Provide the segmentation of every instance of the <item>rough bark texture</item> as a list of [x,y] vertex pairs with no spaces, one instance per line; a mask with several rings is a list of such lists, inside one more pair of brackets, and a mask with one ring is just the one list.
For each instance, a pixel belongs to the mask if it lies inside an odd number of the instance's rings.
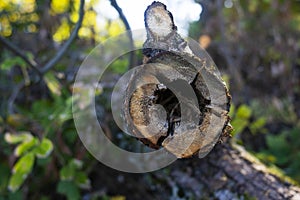
[[[242,196],[253,197],[257,199],[272,199],[276,200],[283,199],[300,199],[300,188],[295,186],[270,172],[267,168],[254,157],[241,147],[226,143],[217,145],[209,155],[203,159],[194,159],[178,161],[178,164],[182,166],[182,170],[177,167],[171,173],[171,180],[184,189],[193,193],[198,200],[205,195],[219,199],[240,199]],[[187,169],[186,166],[190,166]]]
[[102,191],[106,191],[106,193],[119,194],[126,196],[126,199],[137,200],[143,199],[148,200],[153,200],[168,199],[172,200],[187,199],[210,199],[229,200],[240,199],[279,200],[283,199],[300,200],[300,188],[295,186],[270,172],[264,165],[259,162],[242,148],[226,143],[221,144],[217,144],[213,150],[203,159],[195,158],[197,157],[178,160],[168,167],[155,172],[144,174],[130,174],[114,170],[100,164],[96,168],[91,177],[93,182],[97,183],[94,189],[98,188]]
[[197,43],[187,42],[177,33],[177,29],[174,24],[172,15],[162,3],[154,2],[149,6],[145,12],[145,24],[147,32],[147,39],[144,44],[143,51],[145,58],[143,67],[136,70],[134,75],[129,81],[124,102],[124,114],[127,126],[126,129],[129,130],[143,142],[151,147],[156,148],[163,147],[174,155],[179,158],[185,158],[197,154],[202,157],[208,154],[219,139],[222,133],[226,135],[230,128],[228,115],[230,104],[230,96],[225,84],[209,56],[200,55],[202,50]]
[[[201,120],[200,127],[205,123],[206,115],[217,113],[217,117],[225,119],[221,123],[214,126],[220,130],[220,132],[227,133],[230,128],[228,124],[229,119],[227,113],[229,108],[230,98],[226,87],[222,85],[222,81],[219,74],[212,72],[214,67],[212,63],[205,63],[204,70],[200,72],[191,70],[193,68],[189,64],[194,65],[201,64],[201,56],[194,53],[193,48],[177,34],[171,13],[168,12],[163,4],[155,2],[145,11],[145,24],[147,29],[148,37],[144,45],[145,63],[158,63],[167,65],[183,75],[175,75],[170,73],[169,77],[164,75],[158,78],[157,73],[154,68],[147,67],[147,69],[136,71],[135,76],[139,77],[138,79],[134,78],[129,82],[130,94],[126,100],[124,108],[130,110],[124,117],[132,119],[133,123],[130,128],[134,130],[134,134],[138,136],[142,135],[147,137],[140,140],[152,147],[157,148],[161,145],[172,152],[178,157],[187,157],[193,154],[198,148],[202,148],[206,151],[204,143],[213,147],[215,143],[202,138],[196,141],[196,148],[192,147],[190,152],[186,152],[182,155],[178,155],[175,149],[181,146],[178,142],[176,147],[169,148],[167,143],[165,146],[163,142],[168,141],[168,136],[176,137],[176,127],[172,129],[173,132],[169,133],[171,123],[164,124],[166,113],[160,113],[159,107],[154,106],[154,104],[160,104],[164,106],[168,116],[173,116],[175,121],[182,116],[177,111],[177,107],[178,102],[166,91],[166,87],[161,85],[161,80],[182,79],[189,83],[195,91],[199,93],[198,102],[201,108],[211,108],[203,111],[200,107],[201,113],[204,113]],[[179,199],[178,191],[181,189],[186,193],[191,193],[190,198],[202,199],[204,197],[216,199],[244,199],[248,197],[254,197],[258,199],[300,199],[300,189],[275,175],[242,148],[226,142],[217,145],[209,155],[202,159],[194,158],[179,160],[170,167],[171,170],[168,176],[160,171],[153,174],[153,178],[159,180],[167,182],[162,187],[173,191],[171,199]],[[211,96],[207,95],[207,89],[200,76],[208,76],[210,81],[214,83],[215,89],[225,91],[225,95],[215,96]],[[220,110],[212,108],[209,101],[213,98],[221,98],[219,105]],[[133,88],[137,85],[152,80],[152,84],[144,85],[135,90]],[[190,136],[192,128],[190,131],[185,130],[184,134],[178,134],[182,136]],[[152,130],[162,132],[157,135],[153,136]],[[169,70],[167,66],[161,67],[159,71]],[[168,104],[162,103],[164,99],[173,102]],[[159,24],[157,29],[150,27],[154,24]],[[165,34],[160,32],[163,26],[166,30]],[[160,17],[168,18],[164,23]],[[162,198],[165,196],[159,194],[155,197]],[[147,20],[147,14],[153,15]],[[189,63],[184,63],[186,57]],[[177,141],[183,142],[182,137]],[[210,130],[205,134],[211,134]],[[155,111],[157,115],[152,115]],[[200,131],[202,133],[208,130]],[[198,87],[196,83],[198,80]],[[217,134],[215,136],[221,136]]]

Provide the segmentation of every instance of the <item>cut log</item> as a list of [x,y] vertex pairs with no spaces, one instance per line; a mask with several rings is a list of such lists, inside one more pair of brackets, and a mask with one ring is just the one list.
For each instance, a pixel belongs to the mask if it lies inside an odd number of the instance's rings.
[[[142,142],[154,148],[158,148],[162,146],[175,155],[180,158],[188,157],[198,152],[200,157],[207,157],[200,159],[196,158],[180,159],[170,166],[167,175],[163,169],[150,175],[159,180],[155,182],[164,182],[156,188],[165,188],[160,191],[173,191],[168,195],[164,192],[151,194],[158,199],[163,199],[167,196],[171,199],[188,196],[177,194],[180,189],[192,199],[203,199],[203,198],[228,200],[235,199],[292,199],[296,200],[300,199],[300,188],[278,175],[273,173],[265,166],[241,147],[227,141],[216,145],[214,150],[210,152],[216,141],[229,133],[230,129],[228,113],[230,105],[230,96],[226,87],[214,65],[199,49],[198,44],[191,44],[182,39],[176,30],[171,13],[167,11],[165,5],[155,1],[145,12],[145,21],[148,37],[144,44],[143,52],[145,56],[144,66],[135,71],[129,84],[124,105],[125,115],[129,127],[135,136],[139,137]],[[183,121],[184,113],[197,115],[198,124],[187,124],[192,120],[188,117]],[[183,87],[184,91],[177,93],[172,90],[176,82],[189,87]],[[196,93],[196,102],[186,97],[190,88]],[[194,137],[193,142],[184,139],[190,137]],[[186,146],[185,142],[190,143],[188,149],[182,148]],[[181,106],[185,106],[186,110],[182,110]],[[178,103],[183,99],[183,104]],[[208,129],[211,124],[213,128]]]
[[227,135],[231,128],[229,124],[230,119],[228,115],[230,104],[230,97],[227,88],[210,57],[202,53],[199,45],[191,44],[186,41],[177,33],[177,29],[174,24],[172,14],[167,10],[165,5],[159,2],[154,2],[149,6],[145,12],[145,24],[147,32],[147,39],[144,44],[143,51],[145,58],[143,67],[136,69],[134,76],[129,80],[126,99],[124,105],[124,114],[128,130],[145,144],[156,149],[163,147],[174,155],[179,158],[185,158],[197,154],[202,158],[209,153],[213,147],[220,139],[221,134]]

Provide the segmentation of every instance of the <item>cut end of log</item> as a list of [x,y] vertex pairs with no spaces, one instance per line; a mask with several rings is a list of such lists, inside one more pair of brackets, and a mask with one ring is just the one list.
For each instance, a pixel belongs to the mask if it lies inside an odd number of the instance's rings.
[[152,36],[153,38],[162,39],[166,37],[173,32],[177,30],[177,28],[174,24],[173,18],[172,14],[168,11],[165,5],[160,2],[154,1],[146,10],[144,15],[145,17],[145,25],[147,29]]
[[143,54],[145,55],[144,66],[137,69],[129,81],[126,93],[128,94],[124,102],[124,112],[127,128],[133,135],[137,137],[145,144],[156,149],[163,147],[178,158],[185,158],[190,157],[196,154],[201,158],[207,155],[218,141],[222,141],[230,134],[231,128],[229,124],[230,119],[228,115],[230,106],[230,96],[223,80],[218,74],[214,65],[210,58],[200,58],[191,51],[185,51],[188,44],[176,31],[176,27],[174,24],[172,14],[167,10],[165,5],[159,2],[153,2],[145,12],[145,22],[147,33],[147,39],[143,46]]

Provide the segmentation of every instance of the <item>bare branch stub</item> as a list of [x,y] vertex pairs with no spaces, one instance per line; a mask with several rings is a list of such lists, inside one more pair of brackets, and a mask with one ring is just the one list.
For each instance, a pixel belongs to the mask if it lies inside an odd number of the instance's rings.
[[[198,153],[199,157],[203,157],[208,154],[213,147],[219,140],[221,136],[227,135],[231,128],[229,124],[230,119],[228,115],[230,104],[230,96],[225,84],[217,73],[213,62],[207,62],[195,54],[192,47],[177,33],[177,29],[174,23],[172,14],[167,10],[165,5],[159,2],[154,2],[145,10],[145,25],[147,32],[147,38],[143,46],[144,62],[144,67],[137,70],[129,82],[127,90],[127,95],[124,104],[124,117],[127,121],[128,127],[144,144],[156,149],[163,147],[170,152],[179,158],[186,158]],[[195,99],[191,98],[193,93],[196,95]]]

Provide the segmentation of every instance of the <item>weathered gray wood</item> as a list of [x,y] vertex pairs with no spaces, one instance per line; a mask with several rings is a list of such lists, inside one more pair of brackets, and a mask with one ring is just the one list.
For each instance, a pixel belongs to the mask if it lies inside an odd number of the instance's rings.
[[[128,126],[136,136],[145,136],[140,141],[154,148],[164,147],[179,158],[188,157],[198,152],[201,157],[207,156],[201,159],[195,157],[179,160],[170,167],[170,173],[166,175],[163,171],[155,172],[152,177],[161,180],[165,183],[159,187],[172,188],[172,198],[177,199],[176,189],[183,189],[184,193],[190,193],[192,198],[199,199],[203,198],[228,200],[253,198],[260,199],[300,199],[300,188],[293,185],[269,170],[261,163],[241,147],[228,142],[226,136],[230,130],[228,112],[230,105],[230,95],[215,66],[211,60],[205,60],[206,55],[199,50],[199,45],[187,42],[180,37],[176,30],[171,13],[167,11],[165,5],[155,1],[145,12],[145,23],[148,35],[147,39],[144,44],[145,66],[135,71],[129,84],[124,105],[125,117],[129,122]],[[165,116],[173,112],[175,121],[182,116],[178,113],[178,103],[170,91],[166,91],[166,83],[171,83],[182,79],[191,86],[197,95],[200,111],[197,110],[193,113],[199,115],[199,126],[185,126],[179,127],[175,125],[171,135],[168,131],[172,125]],[[195,139],[188,150],[181,149],[186,144],[185,138],[195,136]],[[221,140],[225,139],[224,143],[219,144],[210,152],[217,139]],[[192,112],[194,106],[188,107],[184,112]],[[163,112],[157,104],[162,104],[167,112]],[[185,99],[185,92],[178,94],[180,98]],[[156,194],[160,198],[164,198],[166,194]],[[210,124],[215,125],[209,129]],[[189,123],[189,118],[184,122]],[[142,84],[149,82],[152,84]]]
[[[136,71],[129,83],[128,92],[124,105],[125,111],[125,118],[132,119],[130,126],[136,136],[145,136],[140,141],[154,148],[164,147],[178,157],[188,157],[198,152],[202,158],[208,153],[218,137],[222,140],[230,130],[228,112],[230,104],[230,96],[219,74],[216,70],[213,62],[205,60],[206,55],[199,51],[197,44],[190,44],[181,38],[173,21],[172,14],[166,10],[165,5],[155,1],[145,12],[145,21],[148,37],[144,45],[145,67]],[[217,145],[205,158],[201,159],[195,157],[178,161],[170,167],[170,173],[166,174],[161,171],[157,172],[152,175],[154,179],[160,179],[165,183],[160,187],[172,188],[174,200],[179,197],[174,194],[175,189],[181,188],[186,193],[192,193],[191,197],[197,199],[205,198],[226,200],[254,198],[259,199],[300,199],[300,188],[293,185],[269,170],[261,163],[241,147],[227,142],[225,137],[225,142]],[[192,86],[197,95],[200,108],[199,126],[188,129],[175,127],[171,136],[168,132],[170,124],[165,118],[167,113],[162,112],[156,103],[163,104],[168,112],[177,112],[176,101],[160,83],[165,82],[170,83],[179,79],[184,80]],[[182,143],[186,143],[185,138],[196,135],[191,147],[182,154]],[[206,128],[209,123],[215,124],[211,129]],[[155,196],[163,198],[166,194],[158,194]],[[142,84],[150,80],[154,84]],[[211,137],[203,137],[203,132]],[[174,115],[175,119],[181,115]],[[168,145],[173,141],[172,145]]]
[[272,200],[291,199],[296,200],[300,199],[300,188],[280,178],[261,163],[253,156],[249,154],[246,150],[239,146],[226,143],[218,144],[209,155],[202,159],[188,159],[179,161],[171,167],[171,173],[170,178],[178,187],[183,188],[186,193],[190,192],[198,199],[209,196],[209,198],[226,200],[251,198],[267,200],[271,199]]
[[[128,127],[135,136],[141,138],[141,141],[153,148],[163,147],[170,152],[179,158],[186,158],[198,153],[199,157],[203,157],[209,153],[220,137],[222,133],[226,134],[230,128],[228,115],[230,102],[230,97],[225,84],[222,80],[213,63],[208,56],[201,57],[201,55],[195,53],[203,50],[194,46],[190,48],[189,43],[182,38],[177,32],[177,28],[174,24],[172,14],[167,10],[165,5],[158,2],[154,2],[149,6],[145,12],[145,24],[147,32],[147,39],[144,44],[143,51],[145,58],[143,67],[136,70],[134,75],[129,81],[129,85],[127,91],[127,96],[124,105],[124,116],[127,121]],[[163,84],[163,88],[158,87]]]

